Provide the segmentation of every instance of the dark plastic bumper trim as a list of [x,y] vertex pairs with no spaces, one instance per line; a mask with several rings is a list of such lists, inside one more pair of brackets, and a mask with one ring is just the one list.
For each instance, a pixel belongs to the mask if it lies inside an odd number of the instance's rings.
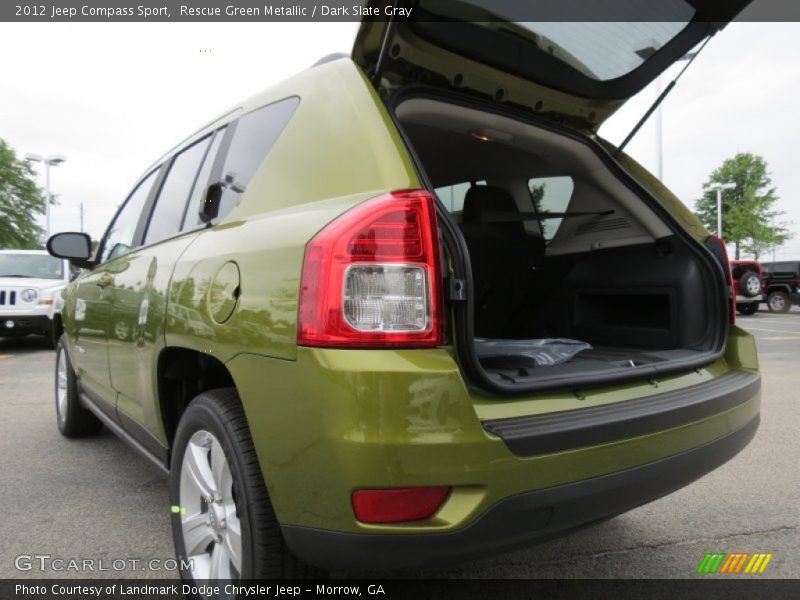
[[760,374],[734,370],[711,381],[643,398],[578,410],[484,421],[483,426],[486,431],[501,438],[513,453],[520,456],[529,456],[562,451],[640,436],[680,426],[709,417],[741,405],[760,391]]

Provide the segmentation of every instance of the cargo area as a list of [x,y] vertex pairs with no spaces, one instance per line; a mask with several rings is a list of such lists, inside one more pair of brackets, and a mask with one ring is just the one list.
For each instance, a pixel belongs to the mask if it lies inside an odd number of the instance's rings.
[[482,378],[507,389],[582,386],[697,366],[716,357],[723,347],[727,313],[722,271],[701,244],[682,233],[669,216],[611,170],[591,146],[558,131],[500,114],[430,98],[412,98],[399,103],[394,112],[427,178],[458,229],[469,257],[468,284],[472,293],[472,327],[462,325],[457,334],[469,335]]

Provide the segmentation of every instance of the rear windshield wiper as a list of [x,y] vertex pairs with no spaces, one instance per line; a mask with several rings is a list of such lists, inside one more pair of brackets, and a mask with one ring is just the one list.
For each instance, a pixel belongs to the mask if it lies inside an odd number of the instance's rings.
[[31,278],[33,277],[29,275],[19,274],[2,274],[4,275],[0,275],[0,277],[17,278]]

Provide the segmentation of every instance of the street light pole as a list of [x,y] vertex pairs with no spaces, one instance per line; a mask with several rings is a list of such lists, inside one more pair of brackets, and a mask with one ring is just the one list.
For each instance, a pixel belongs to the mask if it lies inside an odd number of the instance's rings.
[[[655,121],[656,130],[657,169],[657,176],[659,181],[663,182],[663,118],[662,107],[660,104],[656,111],[656,123]],[[656,78],[656,97],[660,96],[663,90],[662,74]],[[696,56],[698,52],[689,52],[680,58],[675,62],[686,61],[690,61]]]
[[45,167],[45,190],[46,194],[45,209],[45,240],[49,239],[51,229],[50,208],[52,200],[52,195],[50,189],[50,166],[57,166],[67,159],[62,155],[56,154],[45,157],[37,154],[27,153],[25,159],[30,162],[42,162]]
[[45,240],[49,239],[51,227],[51,219],[50,215],[52,198],[50,187],[50,166],[49,162],[45,161],[46,196],[45,227]]
[[723,182],[725,183],[715,182],[705,188],[712,191],[716,191],[717,203],[717,236],[722,238],[722,191],[734,189],[736,188],[736,182]]

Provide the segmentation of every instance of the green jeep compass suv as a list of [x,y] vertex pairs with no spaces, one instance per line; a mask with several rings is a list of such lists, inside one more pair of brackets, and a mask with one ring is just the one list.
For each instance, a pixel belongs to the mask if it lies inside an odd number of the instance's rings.
[[[721,25],[702,21],[703,1],[671,0],[682,23],[518,23],[501,17],[462,19],[465,4],[420,0],[410,20],[363,22],[351,57],[331,57],[233,109],[192,135],[144,171],[92,255],[85,235],[67,232],[49,239],[48,250],[85,270],[65,289],[55,388],[58,426],[67,437],[93,434],[104,424],[169,474],[176,555],[192,560],[183,577],[195,579],[306,576],[315,568],[396,568],[440,563],[502,551],[618,514],[678,489],[727,461],[751,441],[759,421],[760,381],[753,337],[735,326],[725,246],[650,174],[595,134],[597,129],[621,104]],[[732,17],[747,2],[729,2]]]

